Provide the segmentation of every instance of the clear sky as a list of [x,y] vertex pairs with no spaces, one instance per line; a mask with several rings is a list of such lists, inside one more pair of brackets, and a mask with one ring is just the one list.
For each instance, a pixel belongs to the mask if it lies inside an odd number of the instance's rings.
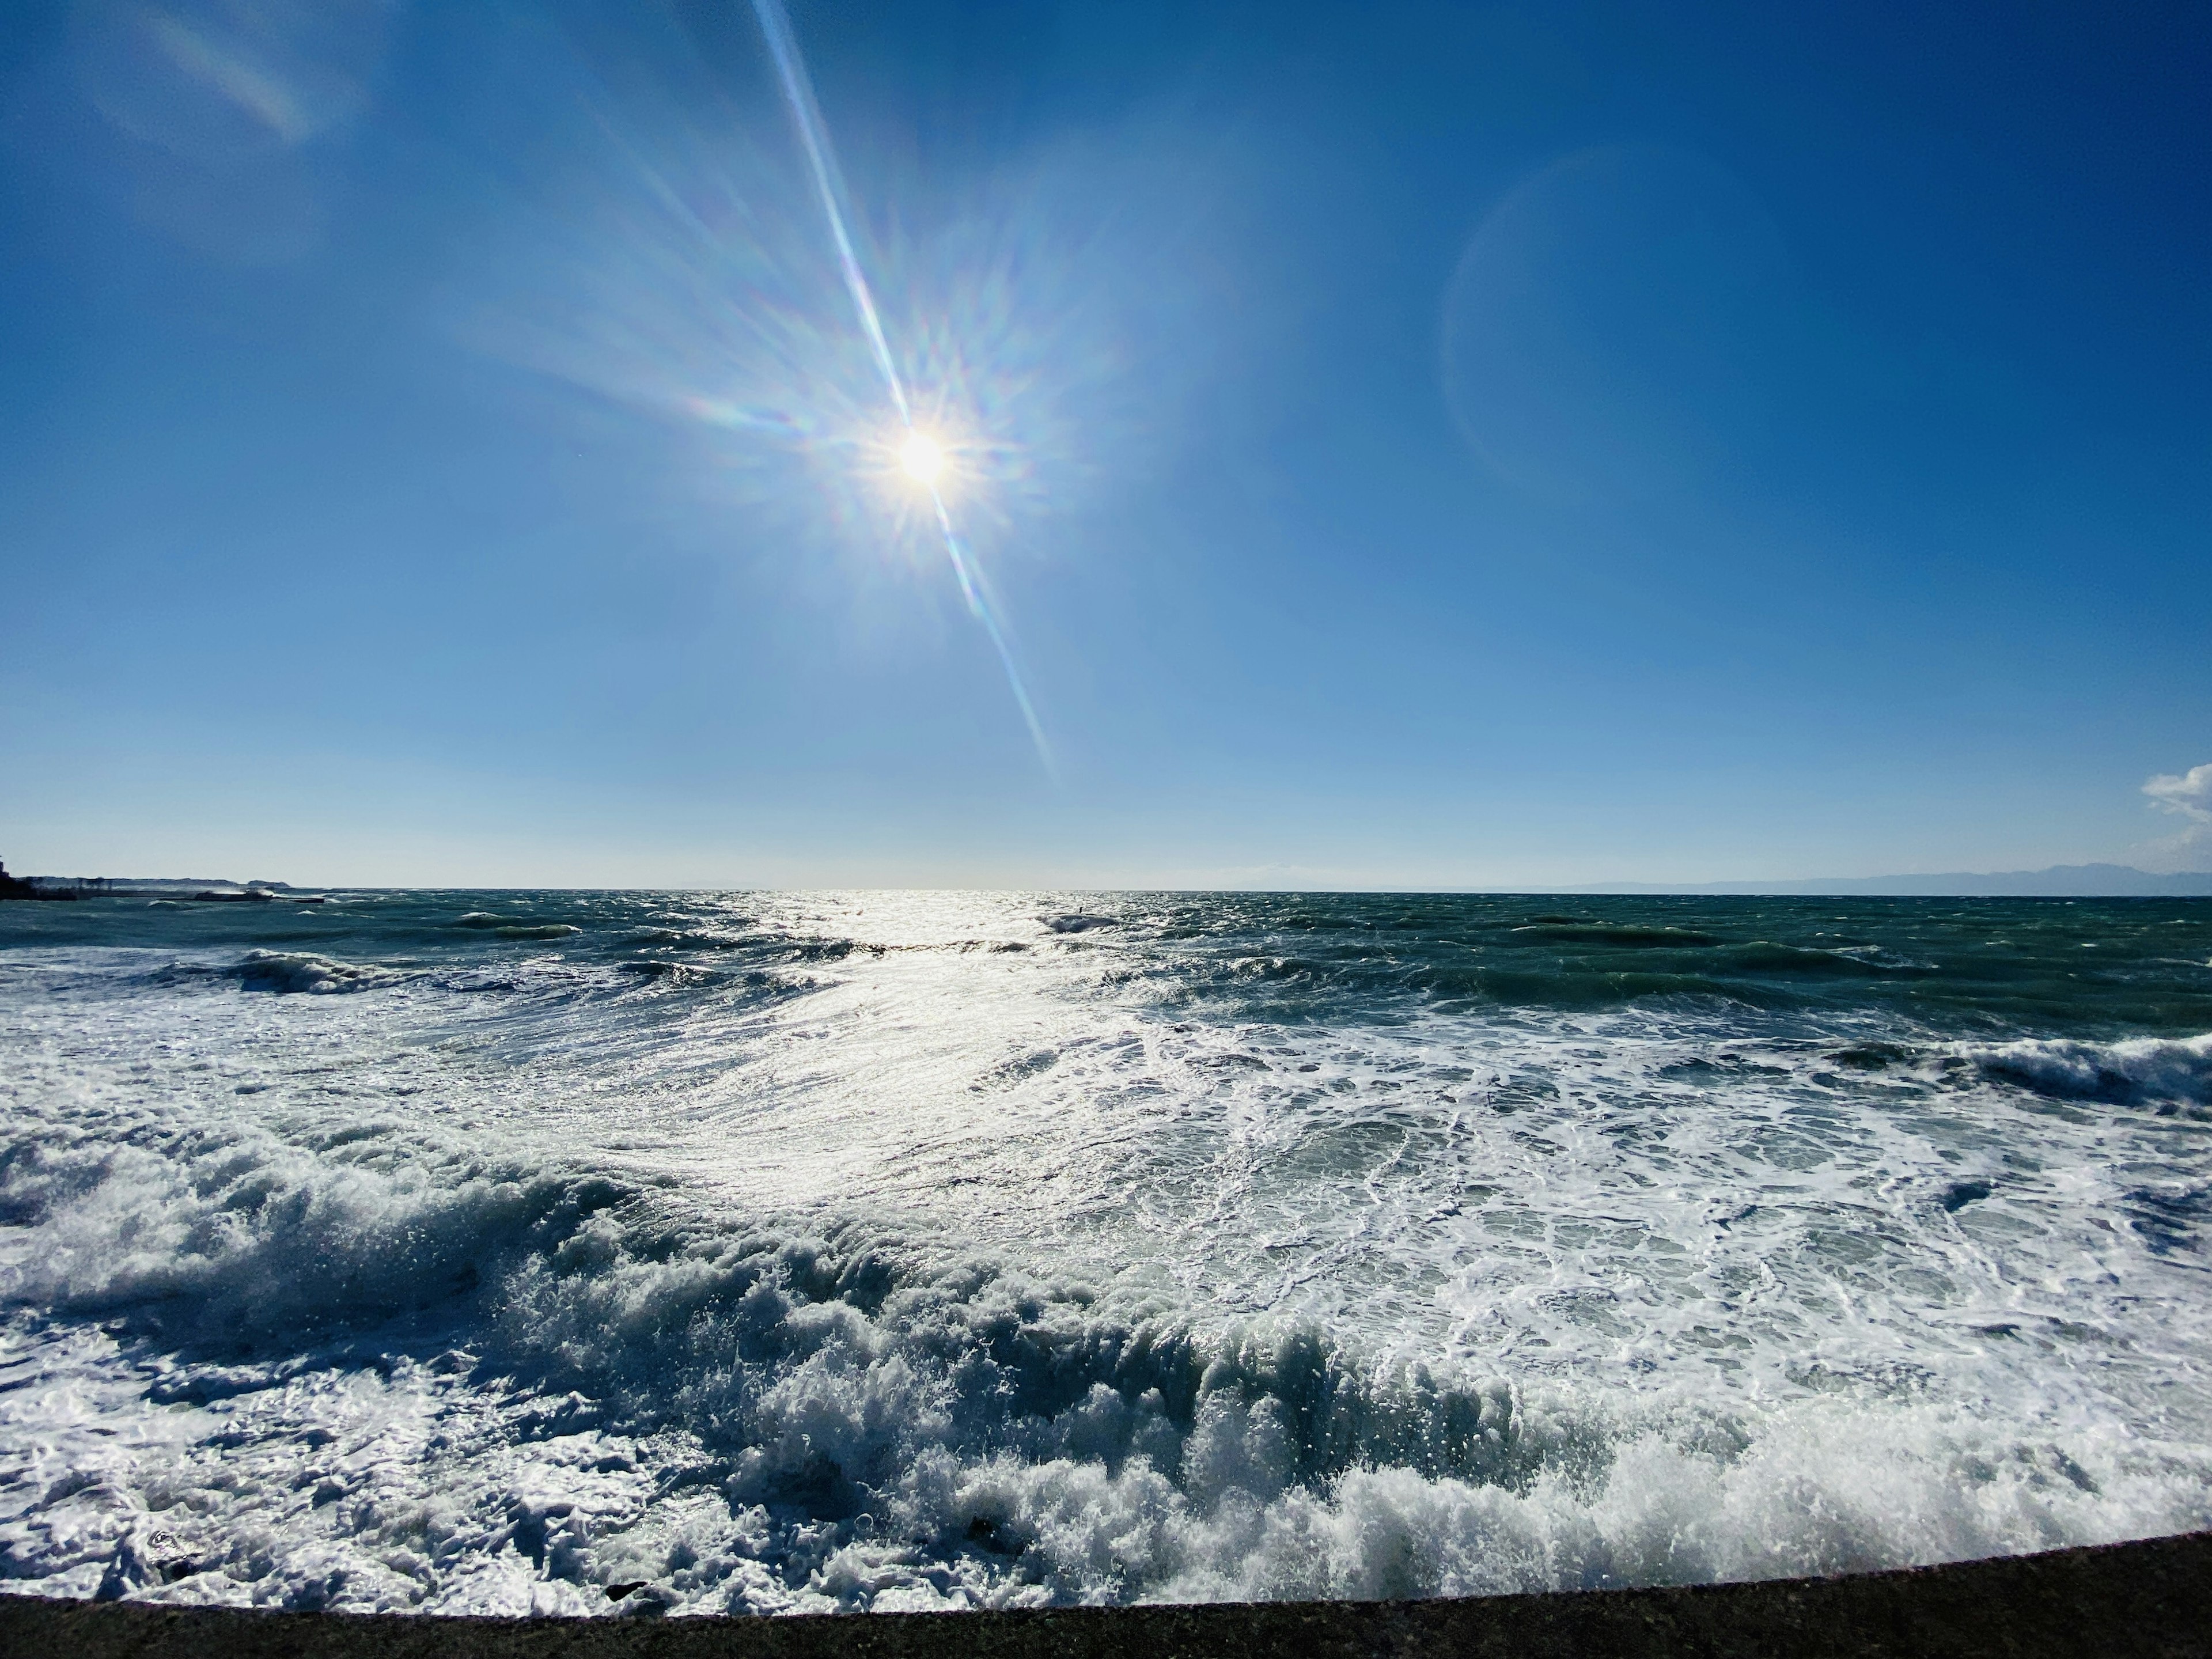
[[754,9],[732,0],[524,5],[517,0],[14,0],[0,10],[0,854],[14,870],[404,884],[1451,885],[1844,875],[2114,860],[2212,866],[2212,11],[2200,5],[1133,5],[794,0],[790,15],[843,177],[854,245],[916,422],[945,448],[943,498],[1037,711],[1048,763],[960,586],[855,307]]

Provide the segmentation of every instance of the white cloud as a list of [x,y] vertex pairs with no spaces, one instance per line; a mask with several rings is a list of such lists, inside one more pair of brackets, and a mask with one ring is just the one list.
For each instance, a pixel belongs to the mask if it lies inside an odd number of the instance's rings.
[[2179,833],[2130,849],[2141,868],[2167,872],[2204,870],[2212,850],[2212,763],[2206,763],[2177,775],[2154,775],[2141,787],[2151,806],[2185,820]]
[[2202,824],[2212,825],[2212,763],[2194,767],[2181,775],[2154,775],[2142,785],[2142,792],[2160,809],[2186,817]]

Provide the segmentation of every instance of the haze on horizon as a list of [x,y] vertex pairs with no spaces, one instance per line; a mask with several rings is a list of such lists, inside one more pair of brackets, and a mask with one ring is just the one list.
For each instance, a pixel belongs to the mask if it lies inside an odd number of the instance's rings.
[[[2212,869],[2212,404],[2210,16],[2200,9],[1455,7],[792,6],[865,278],[923,452],[908,451],[749,4],[668,4],[26,0],[0,25],[0,855],[16,872],[226,875],[368,884],[1486,887],[2019,870],[2108,860],[2161,872]],[[1049,753],[1033,741],[977,607],[995,619]],[[976,580],[973,601],[945,556],[954,528]]]

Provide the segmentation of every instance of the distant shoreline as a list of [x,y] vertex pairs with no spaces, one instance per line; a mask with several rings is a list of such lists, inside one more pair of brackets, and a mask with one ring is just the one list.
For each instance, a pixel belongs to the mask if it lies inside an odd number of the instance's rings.
[[[1564,885],[1314,887],[1174,887],[1057,885],[982,890],[1006,892],[1243,894],[1554,898],[1644,897],[2173,899],[2212,897],[2212,872],[2156,873],[2101,864],[1996,874],[1966,873],[1677,884],[1616,882]],[[330,891],[381,892],[585,893],[817,891],[953,891],[957,888],[758,888],[742,884],[634,884],[617,885],[461,884],[387,885],[340,884],[311,892],[283,882],[211,879],[36,876],[9,879],[0,897],[26,899],[154,898],[181,902],[323,902]]]
[[1730,881],[1696,884],[1604,883],[1552,889],[1559,894],[1638,896],[1875,896],[1956,897],[2212,897],[2212,872],[2158,874],[2121,865],[2091,864],[1989,874],[1962,872],[1863,878],[1825,878],[1786,881]]
[[158,899],[191,902],[273,902],[320,903],[325,902],[325,895],[294,890],[288,883],[259,880],[241,884],[220,878],[213,879],[33,876],[11,879],[9,890],[0,896],[23,900],[72,902],[106,897]]

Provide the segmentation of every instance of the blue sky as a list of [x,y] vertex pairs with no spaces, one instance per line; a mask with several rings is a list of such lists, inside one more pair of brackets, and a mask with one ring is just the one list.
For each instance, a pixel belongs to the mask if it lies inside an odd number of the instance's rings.
[[2201,8],[2011,6],[1119,7],[797,2],[790,15],[842,166],[862,264],[918,417],[949,449],[945,506],[996,606],[1051,749],[1041,758],[896,447],[899,438],[750,6],[173,0],[166,8],[30,0],[0,17],[0,842],[11,869],[413,884],[1470,885],[2008,869],[2094,859],[2212,867],[2212,20]]

